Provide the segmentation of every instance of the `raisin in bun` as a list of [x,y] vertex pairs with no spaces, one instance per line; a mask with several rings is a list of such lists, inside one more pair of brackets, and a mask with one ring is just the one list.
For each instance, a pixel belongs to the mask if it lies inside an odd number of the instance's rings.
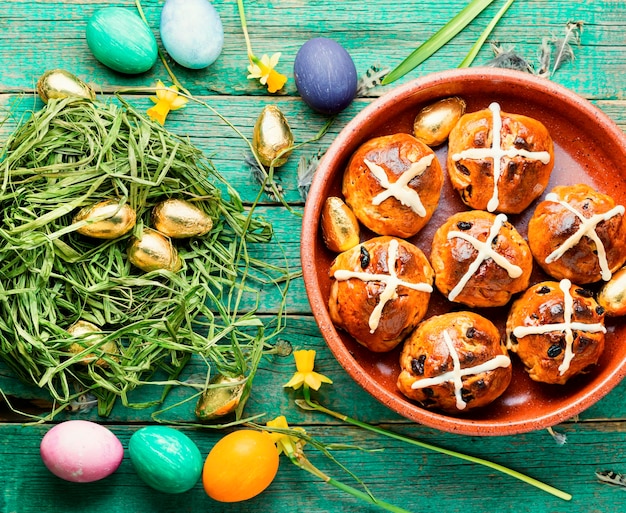
[[438,204],[443,184],[443,170],[432,149],[409,134],[399,133],[371,139],[358,148],[351,158],[343,177],[342,191],[346,202],[364,226],[379,235],[388,235],[406,238],[414,235],[427,224]]
[[482,211],[465,211],[451,216],[435,233],[432,244],[431,263],[435,272],[435,282],[438,289],[451,301],[461,303],[471,307],[482,307],[501,306],[508,303],[513,294],[523,291],[528,287],[533,264],[532,254],[525,240],[503,214],[496,215]]
[[530,288],[519,298],[513,304],[506,322],[507,346],[510,351],[517,353],[531,378],[536,381],[553,384],[565,384],[571,377],[584,372],[597,363],[604,349],[605,332],[604,323],[604,311],[597,303],[590,292],[575,285],[567,279],[559,282],[549,281],[539,283]]
[[421,323],[405,342],[400,358],[401,371],[397,384],[400,391],[406,396],[429,409],[438,409],[450,413],[457,413],[486,405],[492,402],[506,390],[512,378],[512,366],[499,331],[491,321],[473,312],[461,311],[432,317]]
[[463,202],[473,209],[512,213],[521,213],[546,189],[554,164],[554,153],[553,142],[547,129],[541,122],[526,116],[501,112],[498,103],[492,103],[489,108],[462,116],[449,135],[448,146],[447,168],[453,187],[459,192]]
[[360,343],[372,351],[383,352],[393,349],[408,335],[425,315],[428,307],[434,274],[428,260],[420,249],[406,241],[386,236],[381,236],[369,240],[337,256],[330,269],[332,281],[329,303],[330,316],[336,326],[345,330]]
[[528,240],[533,255],[544,271],[554,278],[559,279],[568,278],[574,283],[583,284],[596,282],[602,279],[608,281],[613,273],[621,267],[626,260],[626,219],[623,206],[617,205],[610,196],[596,191],[585,183],[576,185],[555,187],[536,208],[529,222],[528,229]]

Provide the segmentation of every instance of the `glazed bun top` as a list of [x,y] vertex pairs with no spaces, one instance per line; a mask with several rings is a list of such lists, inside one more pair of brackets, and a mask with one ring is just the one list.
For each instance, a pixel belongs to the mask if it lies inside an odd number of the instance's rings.
[[473,312],[462,311],[435,316],[423,321],[405,342],[400,358],[401,372],[397,382],[399,390],[405,395],[429,409],[438,409],[452,413],[457,413],[486,405],[492,402],[506,390],[512,378],[512,365],[499,331],[493,323],[486,318]]
[[591,292],[565,279],[559,282],[549,281],[539,283],[531,287],[520,297],[513,304],[506,323],[507,347],[518,355],[532,380],[553,384],[564,384],[575,375],[585,372],[590,367],[597,363],[604,349],[604,342],[606,330],[604,326],[604,309],[598,305]]
[[508,222],[505,214],[496,215],[485,211],[465,211],[451,216],[435,233],[432,244],[431,263],[435,272],[435,282],[438,289],[450,301],[461,303],[471,307],[486,307],[501,306],[508,303],[513,294],[523,291],[528,287],[533,265],[532,255],[527,243],[512,224]]
[[371,139],[360,146],[351,158],[343,177],[342,191],[346,202],[362,224],[377,234],[408,238],[419,232],[429,221],[438,204],[443,184],[443,171],[435,154],[432,149],[409,134],[398,133]]
[[491,103],[490,108],[463,115],[449,135],[447,168],[453,187],[459,192],[463,202],[473,209],[507,213],[521,213],[546,189],[554,164],[554,151],[552,138],[544,125],[537,120],[526,116],[501,112],[499,104]]
[[393,349],[412,331],[426,313],[432,291],[433,271],[426,257],[421,250],[403,239],[381,236],[369,240],[337,256],[330,269],[332,281],[329,303],[329,311],[334,324],[348,332],[358,342],[374,352],[384,352]]
[[546,273],[557,279],[568,279],[580,285],[609,279],[626,261],[626,221],[624,206],[617,205],[611,197],[597,191],[585,184],[555,187],[537,207],[528,225],[528,239],[533,256]]

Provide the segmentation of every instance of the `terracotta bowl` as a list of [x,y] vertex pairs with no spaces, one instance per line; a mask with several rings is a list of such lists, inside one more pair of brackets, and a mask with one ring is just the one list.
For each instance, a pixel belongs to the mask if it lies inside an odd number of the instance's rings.
[[[330,287],[329,268],[335,256],[325,247],[320,231],[320,213],[325,198],[331,195],[341,196],[341,178],[350,156],[362,143],[373,137],[400,132],[411,133],[414,117],[421,108],[439,99],[455,95],[466,99],[468,112],[486,108],[493,101],[500,103],[503,111],[527,115],[543,121],[555,141],[555,166],[546,194],[557,184],[587,183],[610,195],[620,204],[626,204],[626,137],[610,119],[587,101],[553,82],[527,74],[489,68],[474,68],[466,70],[454,70],[428,75],[396,88],[373,102],[348,123],[328,149],[315,175],[305,207],[302,231],[302,265],[305,284],[312,311],[323,336],[335,357],[352,378],[367,391],[390,409],[413,421],[445,431],[469,435],[508,435],[546,428],[567,420],[592,405],[618,384],[626,373],[626,323],[618,318],[607,318],[606,349],[597,367],[587,374],[576,377],[564,385],[547,385],[530,381],[516,355],[512,355],[514,372],[512,382],[504,394],[491,405],[456,416],[426,410],[403,396],[396,388],[401,346],[388,353],[372,353],[333,325],[327,307]],[[451,186],[446,173],[446,181],[438,209],[428,225],[411,240],[429,256],[432,235],[451,213],[467,209]],[[450,311],[453,307],[441,294],[433,292],[426,317]],[[481,310],[503,333],[508,307]],[[534,210],[536,202],[523,213],[510,219],[525,237],[527,221]],[[447,147],[443,145],[435,151],[445,170]],[[535,266],[532,283],[547,279]],[[373,235],[364,233],[363,240]]]

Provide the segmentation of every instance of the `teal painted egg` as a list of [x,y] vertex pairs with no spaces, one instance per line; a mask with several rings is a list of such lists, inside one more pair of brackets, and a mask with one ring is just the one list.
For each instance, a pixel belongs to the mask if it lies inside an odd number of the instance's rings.
[[88,21],[86,31],[86,38],[88,46],[95,58],[108,67],[119,72],[129,74],[138,74],[150,70],[155,63],[158,55],[156,39],[148,27],[138,15],[128,9],[117,7],[108,7],[96,11]]
[[160,33],[162,42],[169,55],[180,65],[192,69],[199,69],[207,67],[217,59],[222,51],[224,40],[224,34],[222,22],[218,12],[208,0],[166,0],[161,14],[160,25]]
[[130,459],[137,473],[146,484],[159,491],[172,494],[182,493],[191,489],[197,482],[201,475],[203,463],[201,454],[197,446],[188,436],[177,430],[166,426],[151,426],[140,429],[130,437],[128,448]]

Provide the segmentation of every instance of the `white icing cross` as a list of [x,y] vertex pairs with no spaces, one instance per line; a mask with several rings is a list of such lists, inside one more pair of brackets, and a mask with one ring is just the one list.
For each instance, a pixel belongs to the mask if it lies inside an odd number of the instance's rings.
[[468,234],[461,231],[450,231],[447,236],[448,240],[455,238],[460,238],[470,243],[478,253],[475,259],[470,265],[464,276],[463,276],[449,294],[447,299],[454,301],[483,262],[488,259],[492,259],[496,264],[505,269],[511,278],[516,278],[522,275],[523,271],[520,267],[511,263],[503,256],[498,253],[492,248],[492,244],[503,225],[507,220],[506,214],[498,214],[495,219],[487,239],[483,242]]
[[452,155],[452,158],[455,162],[463,159],[479,160],[487,158],[493,159],[493,173],[494,185],[493,194],[487,205],[487,209],[490,213],[497,209],[499,204],[498,193],[498,184],[502,171],[502,164],[501,159],[504,157],[511,159],[518,156],[533,160],[538,160],[545,164],[550,163],[550,153],[546,151],[531,152],[523,149],[518,149],[513,146],[507,149],[501,148],[502,128],[502,122],[500,105],[494,102],[489,105],[489,109],[492,113],[492,144],[490,148],[471,148]]
[[573,330],[595,333],[599,332],[606,333],[606,329],[601,323],[589,324],[578,322],[572,322],[573,308],[573,298],[570,293],[571,283],[567,278],[560,281],[559,286],[564,295],[564,322],[534,326],[519,326],[513,329],[513,335],[517,338],[522,338],[528,335],[542,335],[550,332],[561,331],[565,332],[566,347],[563,361],[558,369],[561,376],[569,369],[571,361],[574,357],[573,348]]
[[507,368],[511,363],[510,358],[505,355],[498,355],[487,361],[473,367],[461,368],[460,359],[458,353],[454,347],[451,337],[448,331],[443,331],[443,338],[453,362],[453,370],[444,373],[439,376],[431,378],[425,378],[416,380],[410,387],[414,390],[442,384],[446,382],[451,382],[454,384],[457,409],[462,410],[466,408],[467,404],[462,397],[462,390],[463,386],[462,379],[464,376],[473,375],[501,368]]
[[582,237],[586,236],[592,240],[596,246],[598,261],[600,266],[602,279],[605,281],[611,280],[612,273],[609,268],[605,248],[596,231],[596,227],[600,222],[605,221],[616,215],[623,215],[625,211],[624,206],[619,205],[604,213],[594,215],[590,218],[586,218],[578,211],[566,202],[559,200],[555,193],[550,193],[544,198],[548,201],[557,202],[576,216],[581,222],[576,232],[572,235],[559,247],[549,255],[545,260],[546,263],[552,263],[564,255],[566,251],[578,244]]
[[436,155],[432,154],[421,158],[418,162],[413,162],[409,168],[400,175],[396,182],[391,183],[383,167],[367,159],[363,159],[365,164],[378,181],[385,191],[381,192],[374,197],[372,201],[372,205],[380,205],[382,202],[390,197],[394,197],[403,205],[408,207],[421,217],[426,217],[426,211],[417,192],[408,186],[409,182],[414,178],[422,174],[431,164]]
[[387,302],[398,297],[397,290],[397,286],[403,286],[415,290],[429,293],[433,291],[432,287],[426,283],[412,283],[401,280],[397,275],[395,267],[397,256],[399,243],[396,239],[392,239],[389,243],[387,266],[389,270],[389,275],[343,270],[339,269],[334,272],[334,278],[340,281],[348,280],[354,278],[367,282],[373,281],[380,282],[385,286],[383,291],[380,295],[378,303],[370,315],[369,322],[370,333],[374,333],[378,326],[383,308]]

